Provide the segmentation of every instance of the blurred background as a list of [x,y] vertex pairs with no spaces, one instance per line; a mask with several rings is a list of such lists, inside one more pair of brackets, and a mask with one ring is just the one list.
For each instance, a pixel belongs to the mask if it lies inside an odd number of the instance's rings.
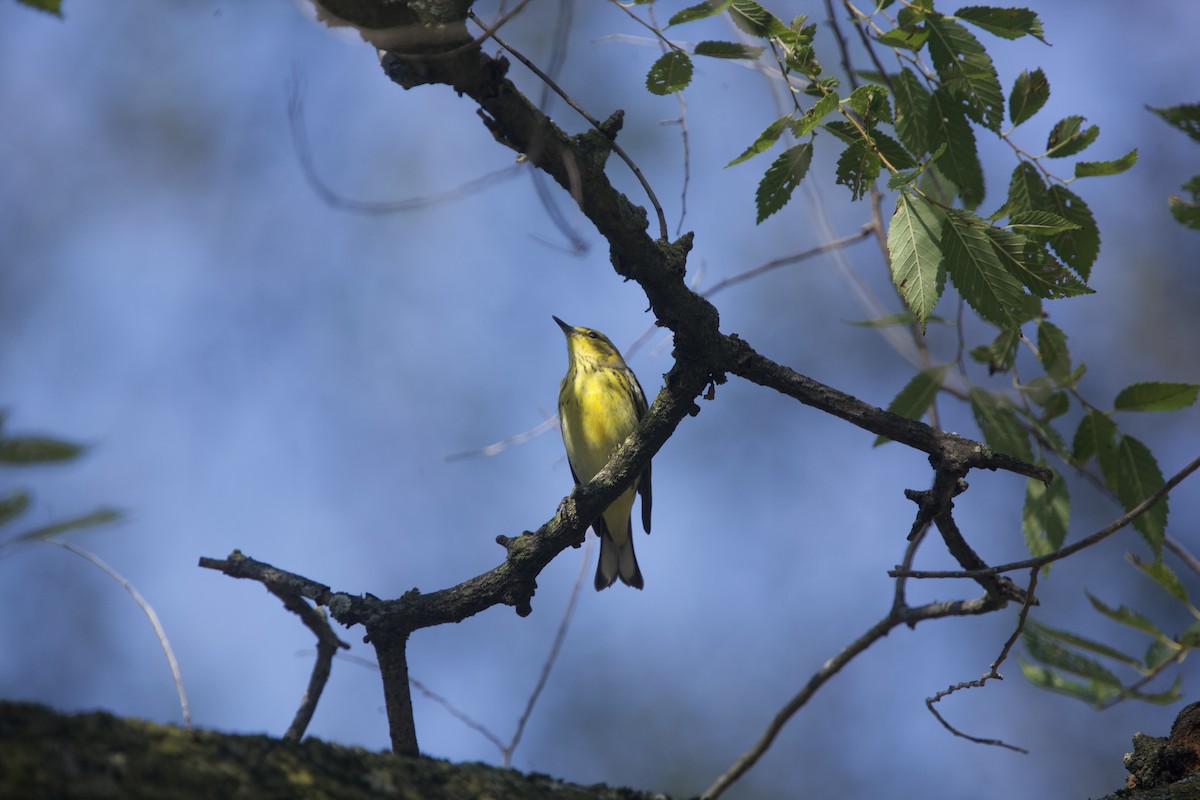
[[[177,655],[197,726],[281,735],[304,691],[312,660],[312,636],[259,586],[196,568],[199,556],[223,557],[234,549],[348,592],[389,597],[450,586],[500,563],[496,534],[516,535],[546,522],[572,485],[557,430],[494,456],[447,460],[535,427],[552,413],[567,354],[552,313],[629,346],[653,324],[639,287],[614,277],[604,243],[555,186],[551,190],[586,247],[578,254],[544,211],[528,172],[398,214],[353,214],[325,203],[305,177],[289,125],[288,93],[299,96],[314,169],[335,193],[364,202],[428,198],[514,163],[479,122],[472,103],[439,86],[404,91],[384,78],[371,47],[321,27],[290,3],[68,3],[64,20],[0,2],[0,395],[8,434],[50,434],[90,445],[88,456],[66,465],[3,470],[0,482],[36,491],[27,528],[109,505],[125,510],[124,521],[72,536],[126,576],[156,608]],[[655,534],[637,540],[646,591],[584,589],[566,643],[512,766],[564,778],[696,795],[754,741],[775,712],[828,659],[886,613],[913,508],[901,492],[930,484],[925,456],[893,444],[872,450],[873,435],[734,379],[666,444],[654,463]],[[1081,390],[1103,408],[1127,382],[1195,379],[1200,357],[1198,238],[1169,218],[1165,200],[1200,164],[1196,145],[1143,108],[1196,102],[1194,37],[1200,5],[1156,1],[1133,6],[1035,2],[1051,44],[983,38],[1007,90],[1021,69],[1045,68],[1053,96],[1015,140],[1036,152],[1056,119],[1080,113],[1103,131],[1085,158],[1102,161],[1139,147],[1139,165],[1120,177],[1079,182],[1105,237],[1088,296],[1047,306],[1088,371]],[[1009,680],[947,699],[940,710],[965,731],[1030,748],[1028,756],[951,737],[924,708],[924,697],[984,673],[1014,625],[1016,608],[984,618],[937,621],[893,632],[824,688],[730,796],[1091,797],[1120,787],[1133,731],[1165,735],[1179,707],[1119,706],[1103,714],[1025,684],[1014,658],[1002,670]],[[113,580],[61,548],[34,544],[0,558],[0,696],[178,723],[182,718],[166,662],[145,616]],[[701,58],[686,97],[691,163],[684,229],[697,232],[688,276],[700,287],[859,229],[870,210],[834,184],[829,137],[821,137],[810,177],[785,211],[755,227],[753,192],[772,155],[724,169],[777,115],[771,86],[743,64]],[[867,241],[717,294],[723,328],[798,371],[884,407],[914,372],[878,331],[845,324],[868,317],[851,287],[858,282],[896,311],[879,250]],[[507,739],[536,681],[588,549],[564,552],[542,575],[529,619],[498,607],[458,625],[415,633],[408,649],[413,676]],[[649,96],[643,78],[659,51],[615,4],[577,4],[560,84],[597,118],[626,109],[622,143],[652,181],[674,231],[680,220],[684,165],[676,98]],[[1145,548],[1131,530],[1054,568],[1040,588],[1039,620],[1136,649],[1145,644],[1092,612],[1083,591],[1140,609],[1176,631],[1191,621],[1121,559]],[[340,660],[308,732],[324,739],[384,750],[388,735],[377,673]],[[991,563],[1022,557],[1023,478],[977,473],[956,506],[965,535]],[[497,748],[429,700],[415,698],[421,750],[438,758],[499,762]],[[1122,428],[1149,443],[1168,476],[1197,454],[1195,409],[1172,415],[1127,415]],[[541,65],[551,58],[554,9],[533,6],[504,29],[508,39]],[[1073,479],[1071,537],[1087,535],[1119,514],[1115,502]],[[1014,163],[1008,146],[979,134],[989,188],[985,212],[1000,204]],[[630,360],[649,395],[670,365],[670,342],[657,330]],[[1199,550],[1197,490],[1187,482],[1172,496],[1169,532]],[[911,584],[912,602],[976,596],[972,583]],[[945,400],[942,426],[976,436],[969,410]],[[930,326],[934,358],[954,358],[955,333]],[[615,158],[608,171],[636,204],[645,196]],[[825,21],[822,3],[804,1],[771,10]],[[822,23],[817,55],[835,72],[836,47]],[[731,38],[718,19],[680,37]],[[917,566],[953,567],[930,541]],[[374,659],[357,629],[340,632],[360,658]],[[552,112],[573,133],[585,125],[559,102]],[[536,97],[540,85],[518,65],[512,77]],[[1194,701],[1199,676],[1184,668],[1185,694]],[[660,22],[687,4],[661,2]]]

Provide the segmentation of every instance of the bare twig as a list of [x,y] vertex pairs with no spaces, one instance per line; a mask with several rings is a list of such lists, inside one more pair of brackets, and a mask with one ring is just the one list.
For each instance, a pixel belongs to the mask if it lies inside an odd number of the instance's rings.
[[331,628],[325,615],[296,594],[289,593],[277,587],[267,587],[270,592],[282,601],[286,608],[299,616],[301,621],[315,634],[317,655],[306,691],[289,727],[282,738],[289,741],[300,741],[308,727],[331,671],[332,660],[338,649],[349,649],[349,644],[339,639]]
[[1020,610],[1015,628],[1005,643],[996,659],[990,664],[989,669],[980,679],[955,684],[925,700],[928,709],[943,727],[956,736],[966,739],[975,743],[1000,747],[1025,754],[1029,753],[1027,749],[1007,743],[1002,740],[982,738],[967,734],[950,724],[934,706],[944,698],[960,690],[971,688],[982,688],[988,680],[1003,680],[1003,676],[998,672],[999,666],[1005,661],[1026,625],[1029,610],[1035,601],[1035,592],[1039,570],[1032,569],[1029,584],[1025,590],[1026,598]]
[[[525,56],[499,37],[493,33],[492,38],[502,47],[517,59],[544,82],[573,109],[582,116],[598,131],[605,132],[606,128],[564,91],[543,71]],[[612,149],[629,167],[641,185],[657,215],[660,231],[660,241],[666,242],[668,238],[668,231],[664,213],[653,190],[639,168],[617,142],[609,135],[609,144]],[[482,21],[472,12],[468,12],[468,18],[482,26]]]
[[185,727],[191,728],[190,709],[178,664],[165,632],[154,609],[128,580],[95,554],[70,542],[54,538],[44,538],[46,542],[57,545],[85,559],[107,574],[127,591],[145,614],[153,628],[167,660],[179,699],[183,720]]
[[945,578],[967,578],[974,579],[1022,569],[1040,568],[1094,545],[1128,525],[1151,508],[1200,467],[1200,457],[1197,457],[1167,481],[1156,491],[1135,507],[1095,533],[1073,544],[1044,556],[992,567],[959,571],[922,571],[894,569],[889,571],[889,576],[896,577],[903,573],[909,577],[922,579]]

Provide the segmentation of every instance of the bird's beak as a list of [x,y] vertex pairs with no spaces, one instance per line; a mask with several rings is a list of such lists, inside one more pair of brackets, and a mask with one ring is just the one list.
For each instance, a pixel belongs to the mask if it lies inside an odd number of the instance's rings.
[[569,325],[557,317],[552,315],[552,319],[558,324],[565,334],[569,336],[574,331],[573,326]]

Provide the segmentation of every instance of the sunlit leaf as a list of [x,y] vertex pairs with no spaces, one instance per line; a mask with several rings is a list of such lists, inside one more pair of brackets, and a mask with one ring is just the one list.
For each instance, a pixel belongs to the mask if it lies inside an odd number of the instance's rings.
[[879,155],[862,140],[856,140],[845,148],[837,162],[836,173],[836,183],[847,186],[851,191],[853,200],[861,199],[880,173],[881,165]]
[[671,16],[668,22],[668,27],[712,16],[723,12],[732,5],[732,0],[713,0],[713,2],[703,2],[680,11]]
[[1053,158],[1058,158],[1076,154],[1090,146],[1098,136],[1100,132],[1098,126],[1094,125],[1085,128],[1081,127],[1085,120],[1082,116],[1073,115],[1060,120],[1052,129],[1049,135],[1047,143],[1046,156]]
[[1045,42],[1042,24],[1036,13],[1026,8],[1005,8],[973,6],[958,9],[953,16],[969,22],[999,37],[1007,39],[1016,39],[1026,35],[1030,35]]
[[888,229],[888,245],[893,283],[909,308],[917,317],[923,328],[944,290],[945,272],[940,245],[941,218],[939,210],[920,196],[901,191]]
[[966,302],[985,319],[1003,327],[1016,323],[1016,310],[1021,304],[1023,294],[1020,283],[1002,266],[985,230],[991,227],[969,212],[950,210],[945,215],[941,235],[941,242],[946,272]]
[[1135,148],[1128,153],[1115,160],[1096,162],[1078,162],[1075,166],[1075,178],[1116,175],[1125,172],[1137,163],[1138,155],[1138,150]]

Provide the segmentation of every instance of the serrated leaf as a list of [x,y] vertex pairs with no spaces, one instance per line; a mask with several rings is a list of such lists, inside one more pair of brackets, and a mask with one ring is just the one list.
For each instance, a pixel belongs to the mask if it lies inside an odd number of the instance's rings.
[[1046,667],[1035,666],[1021,660],[1020,664],[1023,676],[1032,684],[1041,688],[1078,699],[1095,707],[1101,707],[1119,693],[1111,687],[1101,686],[1094,681],[1087,684],[1065,678],[1057,672]]
[[889,224],[888,243],[892,280],[902,298],[924,328],[944,289],[946,275],[940,245],[941,213],[922,197],[901,192],[897,199],[897,206]]
[[772,122],[742,154],[727,164],[726,168],[743,162],[771,148],[778,140],[793,121],[792,115],[786,115]]
[[0,439],[0,462],[12,464],[24,464],[68,461],[76,458],[87,449],[80,445],[47,437],[27,436]]
[[1048,203],[1047,198],[1047,187],[1036,167],[1028,161],[1021,161],[1014,170],[1011,177],[1006,205],[1010,214],[1039,210],[1045,210]]
[[[903,387],[888,406],[887,411],[907,419],[920,420],[932,405],[941,387],[948,365],[939,365],[920,372]],[[880,435],[873,443],[873,447],[889,442],[889,438]]]
[[1075,178],[1117,175],[1128,170],[1137,163],[1138,155],[1138,150],[1135,148],[1128,153],[1115,160],[1096,162],[1078,162],[1075,166]]
[[1117,428],[1110,418],[1097,410],[1091,410],[1081,419],[1073,439],[1072,454],[1077,467],[1082,467],[1093,457],[1097,458],[1106,483],[1111,487],[1115,485],[1117,465],[1116,446]]
[[20,488],[9,490],[8,495],[0,499],[0,525],[4,524],[18,516],[26,510],[30,503],[30,497],[27,491]]
[[1103,686],[1117,688],[1121,686],[1120,682],[1114,674],[1094,659],[1073,651],[1055,641],[1044,633],[1040,625],[1030,622],[1022,634],[1023,642],[1030,657],[1038,662],[1093,681]]
[[1170,567],[1160,560],[1149,562],[1131,555],[1128,560],[1137,568],[1171,596],[1183,603],[1190,603],[1188,593],[1183,583]]
[[757,223],[762,222],[786,204],[795,188],[805,176],[811,163],[812,155],[812,143],[806,142],[788,149],[779,156],[768,169],[756,191]]
[[755,60],[764,53],[765,48],[724,41],[700,41],[693,49],[693,54],[717,58],[730,59],[744,59]]
[[1086,128],[1081,128],[1085,118],[1076,114],[1065,118],[1056,123],[1048,136],[1047,147],[1045,155],[1051,158],[1058,158],[1076,154],[1087,148],[1095,141],[1099,134],[1099,126],[1093,125]]
[[[1061,416],[1069,410],[1070,406],[1069,396],[1063,391],[1057,391],[1046,398],[1044,402],[1040,404],[1043,408],[1043,412],[1040,418],[1044,421],[1049,421]],[[1065,448],[1058,449],[1065,452]]]
[[962,111],[962,107],[942,88],[938,88],[930,97],[928,139],[930,143],[946,142],[946,151],[938,162],[938,170],[954,184],[965,206],[973,209],[982,202],[985,193],[983,172],[978,158],[975,136]]
[[1005,398],[982,389],[972,388],[969,393],[972,411],[986,443],[992,450],[1010,455],[1028,462],[1034,460],[1027,432],[1008,405]]
[[879,174],[881,166],[879,155],[861,140],[856,140],[844,149],[838,160],[836,171],[836,183],[847,186],[851,191],[853,200],[861,199]]
[[690,83],[693,75],[693,66],[690,58],[687,53],[676,50],[671,50],[656,60],[649,70],[646,80],[646,87],[652,93],[658,95],[666,95],[680,91]]
[[1089,592],[1084,592],[1094,608],[1103,615],[1119,623],[1157,638],[1169,638],[1149,618],[1122,605],[1115,609],[1107,605]]
[[1147,670],[1152,670],[1160,667],[1177,657],[1180,650],[1179,647],[1160,639],[1156,639],[1150,643],[1145,652],[1144,661]]
[[872,127],[877,121],[892,122],[892,113],[886,88],[876,84],[868,84],[857,87],[845,102],[849,107],[855,111],[864,127]]
[[1027,548],[1032,556],[1038,557],[1055,552],[1061,548],[1068,531],[1070,512],[1070,498],[1065,482],[1056,470],[1049,486],[1036,479],[1028,479],[1022,517],[1022,530]]
[[62,17],[62,0],[19,0],[17,1],[29,7],[51,14],[55,16]]
[[1038,324],[1038,342],[1039,358],[1047,375],[1059,385],[1064,382],[1071,372],[1071,365],[1066,334],[1058,327],[1047,321],[1043,320]]
[[103,508],[61,522],[36,528],[26,532],[12,540],[12,542],[23,542],[46,539],[74,530],[93,527],[115,521],[121,518],[121,512],[113,509]]
[[1004,108],[1003,94],[992,60],[978,40],[963,25],[944,17],[928,17],[925,24],[930,32],[928,43],[935,69],[942,80],[942,88],[964,102],[967,115],[983,126],[998,133],[1003,120]]
[[1061,185],[1054,185],[1046,194],[1046,209],[1080,226],[1078,230],[1066,231],[1049,237],[1049,244],[1061,260],[1085,281],[1089,278],[1091,268],[1095,262],[1100,248],[1100,233],[1092,213],[1082,199]]
[[1030,35],[1045,42],[1042,24],[1036,13],[1026,8],[1004,8],[974,6],[961,8],[954,13],[955,17],[969,22],[999,37],[1011,40]]
[[1013,125],[1017,126],[1034,116],[1045,104],[1048,100],[1050,95],[1050,85],[1043,71],[1039,68],[1032,72],[1024,71],[1015,80],[1013,89],[1009,98],[1009,116]]
[[930,95],[927,89],[910,69],[905,68],[892,79],[895,100],[894,125],[897,135],[909,150],[919,156],[928,151],[928,135]]
[[1021,305],[1023,293],[1020,283],[1002,266],[985,230],[991,227],[971,213],[954,209],[945,214],[941,235],[941,242],[946,272],[964,299],[981,317],[1002,327],[1007,327],[1016,323],[1016,310]]
[[915,51],[921,50],[930,35],[927,29],[921,26],[909,26],[907,27],[898,27],[880,34],[877,39],[879,43],[888,47],[905,49]]
[[737,27],[750,35],[762,38],[768,38],[776,24],[783,25],[761,5],[753,0],[732,0],[729,12],[731,18]]
[[723,12],[731,6],[733,0],[713,0],[713,2],[702,2],[696,5],[683,9],[671,16],[668,22],[668,27],[704,18],[710,17]]
[[[1122,435],[1117,443],[1116,450],[1115,492],[1124,509],[1129,512],[1162,487],[1164,480],[1153,454],[1144,444],[1132,436]],[[1168,499],[1165,495],[1155,505],[1133,520],[1133,524],[1151,548],[1156,557],[1160,559],[1169,509]]]
[[1133,384],[1122,390],[1117,396],[1114,402],[1114,409],[1120,411],[1170,411],[1185,408],[1195,403],[1200,392],[1200,385],[1194,384],[1167,382],[1143,382]]
[[888,135],[878,130],[870,129],[870,135],[875,148],[880,155],[895,170],[906,170],[917,166],[917,162],[909,152],[897,141]]
[[1128,665],[1140,670],[1143,664],[1141,660],[1107,645],[1068,631],[1054,628],[1038,623],[1031,623],[1037,626],[1038,633],[1051,639],[1062,643],[1067,646],[1094,653]]
[[992,241],[1001,265],[1036,297],[1048,299],[1057,299],[1094,293],[1092,289],[1071,274],[1041,246],[1030,242],[1024,237],[1003,229],[990,227],[984,231]]
[[1048,211],[1019,211],[1010,215],[1010,224],[1006,227],[1027,236],[1041,238],[1046,238],[1057,233],[1074,230],[1079,230],[1080,226]]
[[1161,108],[1148,107],[1149,110],[1157,115],[1169,124],[1182,131],[1194,140],[1200,143],[1200,103],[1193,103]]
[[798,120],[792,126],[793,134],[798,138],[809,135],[826,116],[837,108],[839,101],[838,93],[832,91],[822,97]]

